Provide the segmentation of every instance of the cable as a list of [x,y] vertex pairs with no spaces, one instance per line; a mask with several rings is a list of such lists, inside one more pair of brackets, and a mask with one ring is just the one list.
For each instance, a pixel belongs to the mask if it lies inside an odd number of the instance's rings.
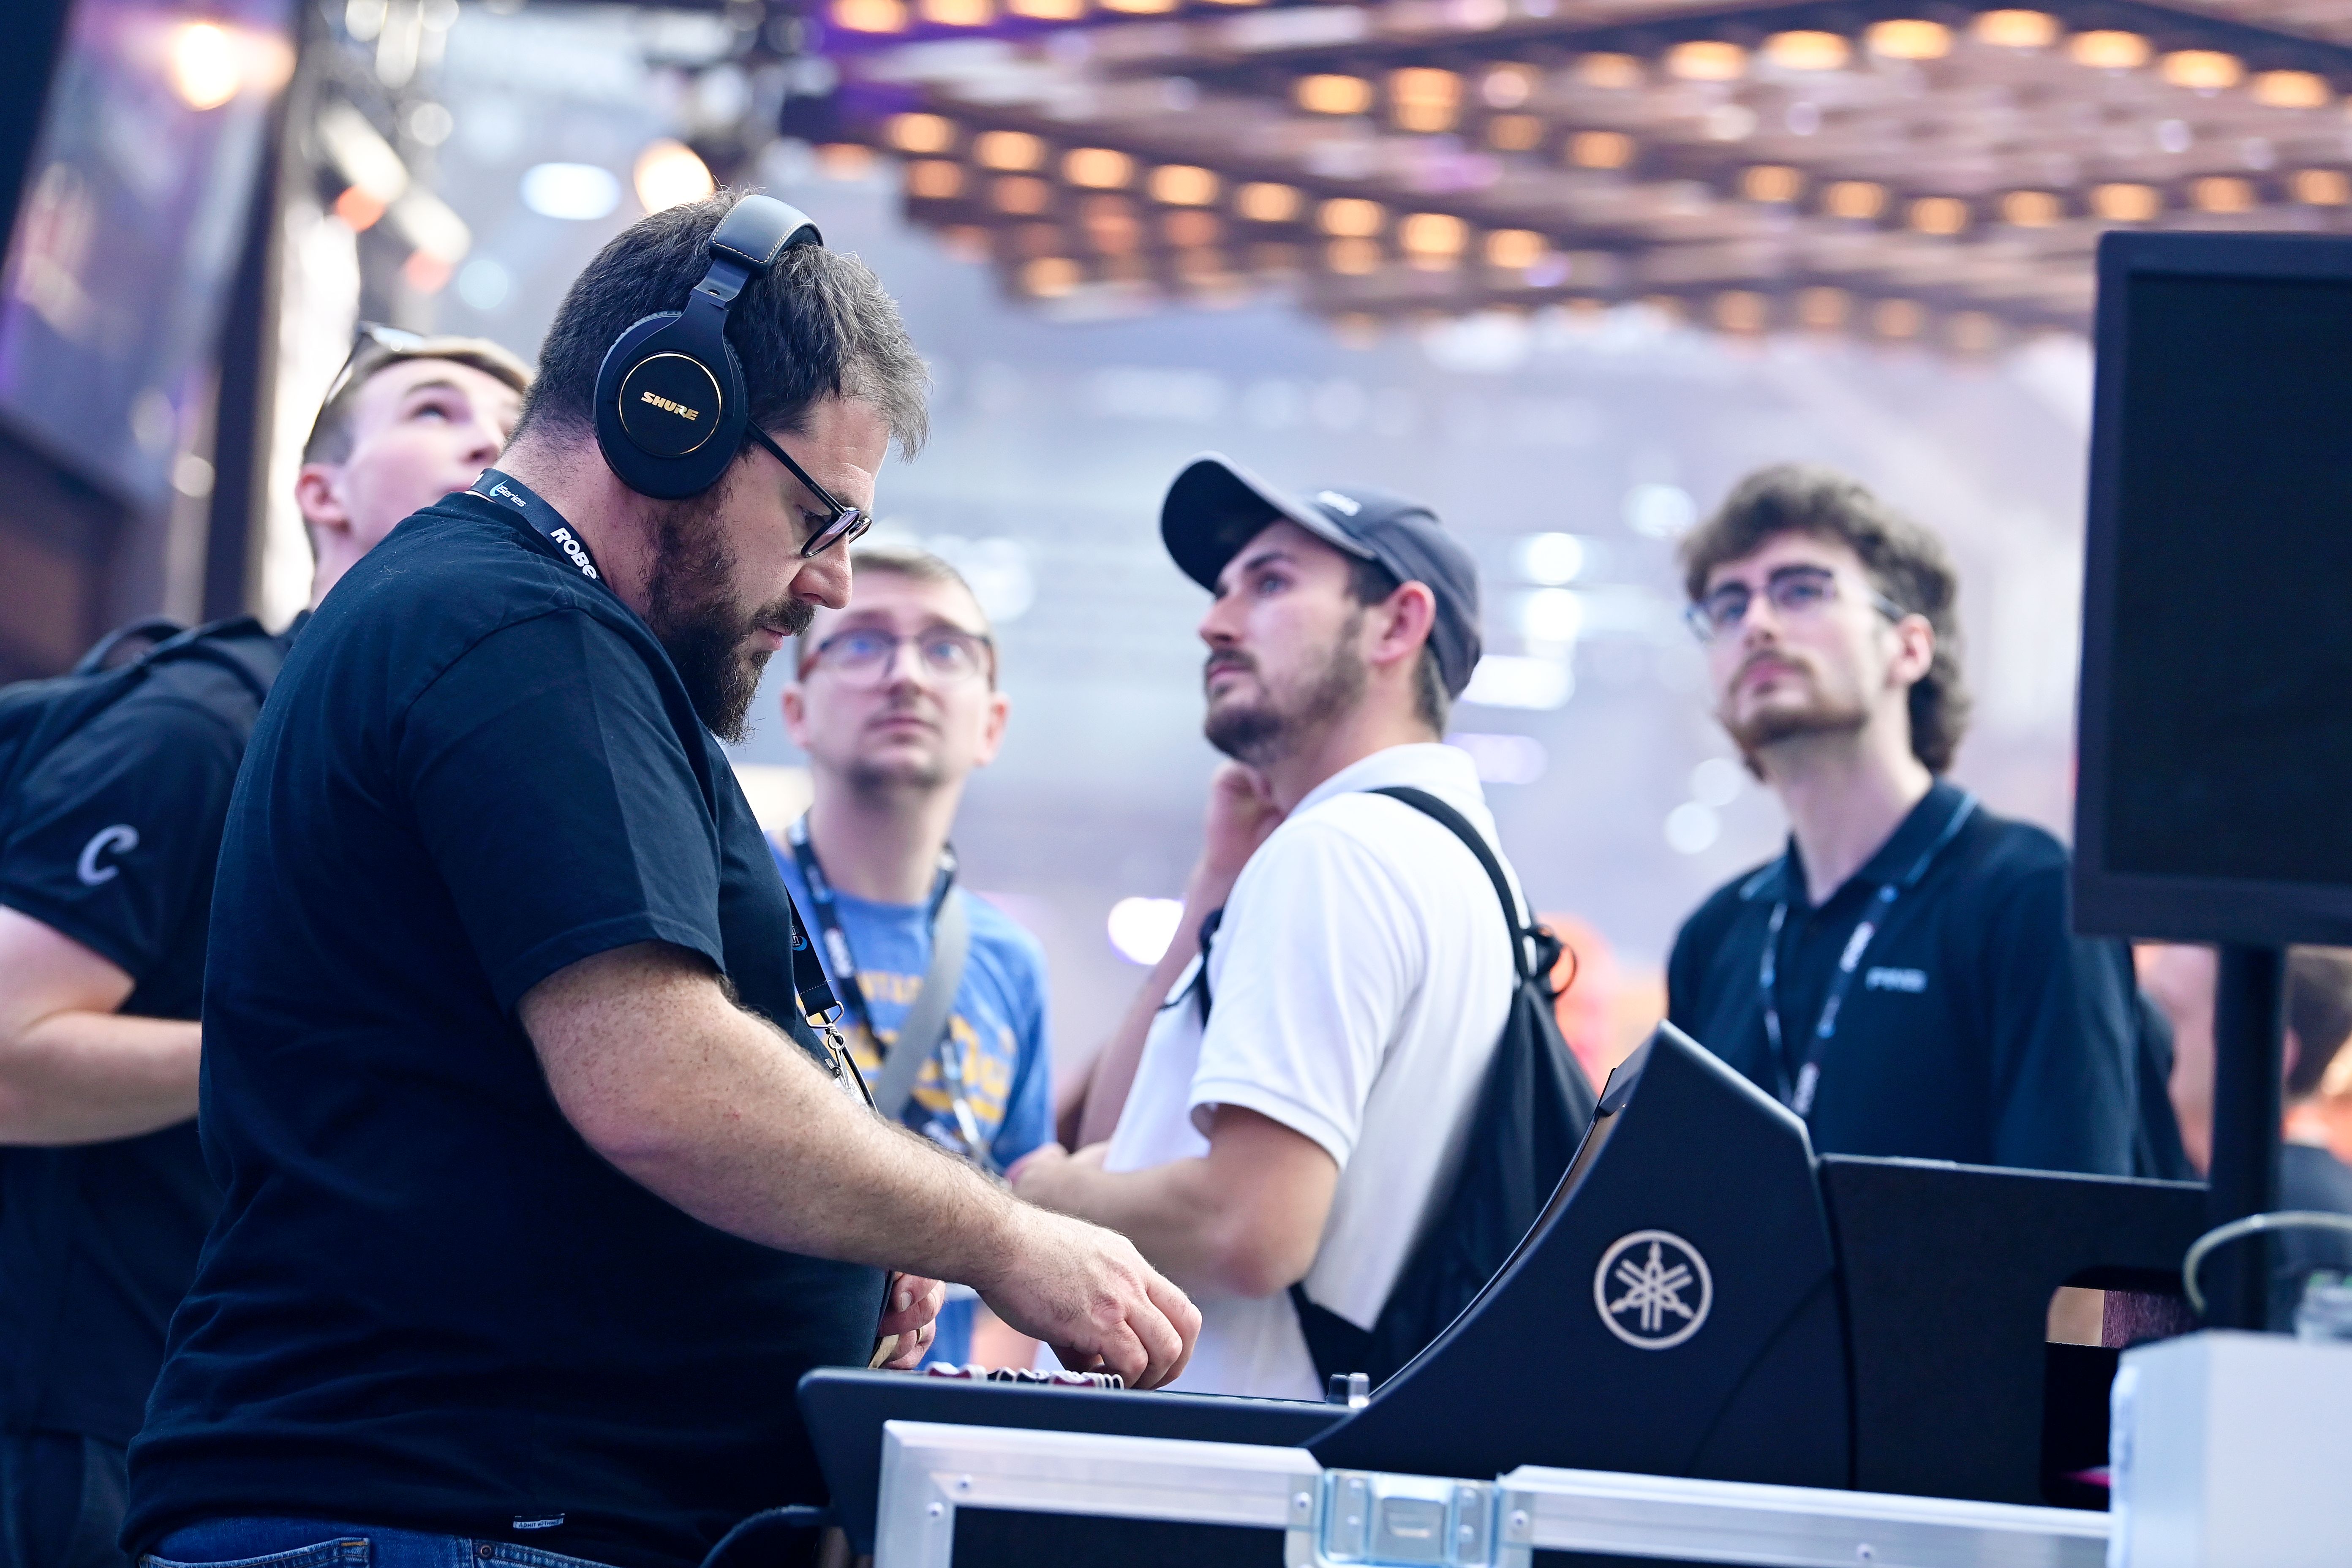
[[766,1510],[745,1518],[730,1529],[710,1550],[702,1561],[701,1568],[718,1568],[733,1547],[749,1534],[772,1527],[802,1530],[821,1530],[833,1522],[831,1509],[811,1505],[792,1505]]
[[2198,1283],[2198,1271],[2209,1254],[2220,1247],[2251,1235],[2286,1229],[2334,1229],[2352,1234],[2352,1215],[2314,1211],[2281,1211],[2246,1215],[2214,1228],[2200,1236],[2189,1248],[2182,1264],[2183,1284],[2190,1305],[2200,1319],[2206,1315],[2206,1301]]

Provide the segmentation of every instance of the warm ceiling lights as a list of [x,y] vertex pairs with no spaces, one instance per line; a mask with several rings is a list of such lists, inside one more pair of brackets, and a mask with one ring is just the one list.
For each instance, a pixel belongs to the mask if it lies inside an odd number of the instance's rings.
[[1877,218],[1885,209],[1887,195],[1885,187],[1874,182],[1856,180],[1832,182],[1822,192],[1822,210],[1830,216],[1847,219],[1866,220]]
[[1908,216],[1911,227],[1919,233],[1941,237],[1956,236],[1968,228],[1970,214],[1967,202],[1949,196],[1930,196],[1917,199],[1911,204]]
[[2171,51],[2163,57],[2160,66],[2161,79],[2171,86],[2196,90],[2211,91],[2233,88],[2243,79],[2243,66],[2236,57],[2221,51],[2194,49]]
[[1326,253],[1327,263],[1332,271],[1347,276],[1362,276],[1377,271],[1381,260],[1381,248],[1375,240],[1360,237],[1347,237],[1334,240],[1328,246]]
[[2078,65],[2095,69],[2116,70],[2137,68],[2147,63],[2152,51],[2147,37],[2126,31],[2103,29],[2076,33],[2069,43],[2070,54]]
[[919,113],[901,113],[891,118],[887,126],[887,135],[890,145],[899,151],[915,153],[942,153],[952,150],[956,138],[956,128],[953,122],[942,116]]
[[1309,112],[1330,115],[1352,115],[1363,113],[1372,105],[1373,90],[1370,81],[1356,77],[1335,74],[1319,74],[1300,78],[1295,88],[1295,100],[1300,108]]
[[2059,196],[2048,191],[2022,190],[2009,193],[2001,198],[2000,210],[2003,220],[2010,225],[2023,227],[2045,227],[2057,224],[2064,216],[2063,204]]
[[2256,101],[2269,107],[2296,109],[2323,108],[2331,100],[2332,93],[2326,79],[2314,72],[2294,70],[2275,70],[2259,73],[2252,79],[2251,92]]
[[2103,221],[2120,223],[2149,222],[2162,212],[2162,195],[2153,187],[2143,184],[2117,182],[2096,185],[2090,191],[2090,204],[2094,215]]
[[1482,79],[1480,93],[1490,108],[1507,110],[1522,106],[1531,98],[1539,80],[1539,73],[1534,66],[1506,62],[1490,67]]
[[1633,138],[1624,133],[1612,131],[1588,131],[1579,132],[1570,138],[1567,146],[1569,161],[1574,165],[1587,169],[1613,170],[1624,168],[1632,163],[1635,151]]
[[1768,164],[1750,167],[1742,173],[1741,194],[1748,200],[1765,203],[1784,204],[1795,201],[1802,191],[1802,174],[1798,169],[1787,165]]
[[975,140],[973,151],[976,161],[985,167],[1000,171],[1021,172],[1034,171],[1043,166],[1047,153],[1046,146],[1041,138],[1022,132],[999,130],[983,132]]
[[906,167],[905,186],[908,195],[922,199],[949,200],[961,195],[963,189],[964,170],[954,162],[934,159],[923,159],[912,162]]
[[1525,229],[1507,229],[1491,232],[1486,237],[1485,253],[1487,263],[1496,268],[1510,270],[1523,270],[1535,265],[1542,259],[1548,249],[1548,243],[1543,234]]
[[1074,21],[1084,17],[1087,0],[1007,0],[1007,9],[1012,15],[1035,20],[1053,21]]
[[1638,58],[1629,54],[1603,52],[1583,55],[1576,64],[1577,76],[1584,85],[1607,89],[1626,89],[1640,87],[1643,79],[1643,64]]
[[1450,71],[1431,68],[1407,68],[1391,72],[1388,81],[1390,100],[1395,122],[1400,129],[1418,132],[1441,132],[1451,129],[1456,121],[1462,92],[1461,78]]
[[1067,258],[1044,257],[1026,263],[1020,271],[1021,286],[1028,294],[1042,299],[1060,298],[1071,293],[1084,279],[1084,272],[1079,263]]
[[1725,331],[1742,335],[1760,334],[1769,323],[1769,303],[1763,294],[1753,290],[1735,289],[1718,293],[1713,303],[1713,312],[1717,324]]
[[1788,71],[1832,71],[1845,67],[1852,50],[1847,38],[1836,33],[1816,30],[1792,30],[1773,34],[1765,43],[1764,53],[1770,65]]
[[1199,247],[1217,244],[1222,237],[1222,226],[1215,214],[1195,209],[1187,209],[1166,214],[1161,220],[1161,231],[1170,243],[1180,247]]
[[2306,169],[2296,172],[2291,178],[2290,187],[2294,199],[2300,203],[2311,205],[2337,206],[2352,205],[2352,179],[2344,171],[2333,169]]
[[1022,216],[1034,216],[1045,212],[1051,205],[1053,190],[1045,181],[1029,176],[1013,175],[1002,177],[994,181],[992,191],[994,205],[1005,213]]
[[1099,0],[1106,10],[1135,15],[1150,15],[1162,14],[1175,9],[1178,0]]
[[1170,205],[1200,206],[1210,205],[1216,200],[1220,186],[1218,177],[1209,169],[1190,165],[1163,165],[1153,170],[1148,184],[1149,193],[1154,200]]
[[1340,237],[1360,238],[1377,235],[1385,223],[1385,211],[1380,204],[1362,198],[1336,198],[1323,202],[1318,212],[1318,226],[1324,233]]
[[984,26],[994,18],[991,0],[920,0],[920,13],[924,20],[935,25],[955,26]]
[[1545,121],[1538,116],[1528,114],[1505,114],[1496,116],[1488,121],[1486,134],[1489,144],[1500,152],[1531,152],[1542,144],[1546,130]]
[[649,143],[638,155],[633,169],[633,187],[646,213],[655,213],[711,196],[715,189],[714,176],[699,156],[682,142],[664,137]]
[[1070,184],[1089,189],[1105,190],[1123,189],[1132,181],[1135,161],[1126,153],[1105,148],[1078,148],[1066,153],[1063,163],[1064,176]]
[[872,33],[894,33],[905,31],[911,22],[907,6],[898,0],[835,0],[830,14],[835,25],[848,31]]
[[2200,210],[2208,213],[2224,215],[2242,214],[2252,210],[2256,204],[2252,185],[2242,178],[2215,175],[2198,179],[2189,186],[2192,202]]
[[2060,28],[2055,17],[2046,13],[2023,9],[2003,9],[1982,13],[1976,17],[1971,29],[1978,41],[1995,47],[2017,49],[2037,49],[2050,47],[2058,37]]
[[1467,226],[1458,217],[1444,214],[1419,213],[1407,216],[1399,226],[1398,240],[1411,265],[1420,269],[1433,270],[1452,266],[1465,249],[1468,234]]
[[1297,218],[1303,205],[1302,195],[1296,187],[1273,182],[1253,182],[1241,186],[1236,194],[1235,209],[1243,218],[1260,223],[1287,223]]
[[1665,55],[1665,67],[1669,74],[1684,80],[1714,82],[1738,79],[1746,72],[1747,50],[1738,44],[1717,40],[1692,40],[1674,46]]
[[1898,341],[1907,340],[1917,336],[1926,324],[1926,311],[1915,301],[1904,299],[1880,300],[1873,309],[1871,320],[1874,330],[1884,338]]
[[1865,31],[1864,41],[1869,51],[1879,58],[1912,61],[1937,59],[1950,52],[1951,30],[1940,23],[1920,19],[1893,19],[1874,24]]
[[1824,286],[1814,286],[1800,290],[1795,300],[1798,320],[1807,328],[1818,331],[1832,331],[1843,329],[1850,315],[1851,298],[1843,289]]

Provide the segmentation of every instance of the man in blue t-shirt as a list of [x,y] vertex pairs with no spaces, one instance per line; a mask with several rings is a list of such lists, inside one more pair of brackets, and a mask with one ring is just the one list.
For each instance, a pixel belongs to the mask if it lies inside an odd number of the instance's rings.
[[[796,903],[819,931],[826,969],[844,1005],[843,1028],[866,1080],[883,1092],[893,1079],[885,1068],[911,1020],[929,1037],[910,1044],[922,1057],[898,1068],[905,1094],[884,1110],[947,1149],[1000,1173],[1053,1135],[1044,953],[1035,940],[993,907],[956,889],[948,837],[968,776],[997,754],[1007,715],[987,618],[971,588],[949,563],[918,549],[872,545],[854,552],[853,596],[845,611],[821,613],[802,638],[795,679],[783,695],[785,722],[812,762],[812,809],[775,843],[776,858]],[[941,1311],[928,1363],[1028,1364],[1035,1344],[1000,1321],[965,1289]],[[918,1001],[934,960],[937,922],[952,899],[970,932],[951,1005],[942,1018]]]

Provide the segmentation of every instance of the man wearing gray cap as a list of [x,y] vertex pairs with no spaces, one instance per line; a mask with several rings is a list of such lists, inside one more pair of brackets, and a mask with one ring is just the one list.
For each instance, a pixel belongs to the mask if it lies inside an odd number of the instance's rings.
[[1181,1389],[1317,1399],[1324,1392],[1300,1313],[1328,1312],[1370,1329],[1461,1158],[1474,1104],[1514,992],[1514,960],[1489,878],[1465,843],[1420,808],[1374,792],[1402,786],[1433,795],[1493,846],[1496,832],[1469,756],[1438,742],[1480,652],[1477,580],[1472,560],[1425,506],[1358,486],[1287,496],[1222,458],[1203,456],[1179,475],[1162,506],[1161,534],[1177,564],[1215,595],[1202,623],[1207,739],[1231,758],[1213,784],[1203,852],[1187,888],[1182,931],[1094,1068],[1073,1155],[1049,1144],[1013,1172],[1021,1196],[1118,1228],[1202,1306],[1202,1335]]

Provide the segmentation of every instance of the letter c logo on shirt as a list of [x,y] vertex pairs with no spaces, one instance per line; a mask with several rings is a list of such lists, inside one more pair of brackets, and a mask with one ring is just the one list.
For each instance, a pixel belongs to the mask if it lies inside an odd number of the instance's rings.
[[125,854],[137,847],[141,837],[135,828],[128,825],[116,825],[102,829],[92,837],[81,851],[77,866],[78,878],[84,885],[97,887],[119,876],[119,867],[112,865],[100,866],[100,857],[110,850]]

